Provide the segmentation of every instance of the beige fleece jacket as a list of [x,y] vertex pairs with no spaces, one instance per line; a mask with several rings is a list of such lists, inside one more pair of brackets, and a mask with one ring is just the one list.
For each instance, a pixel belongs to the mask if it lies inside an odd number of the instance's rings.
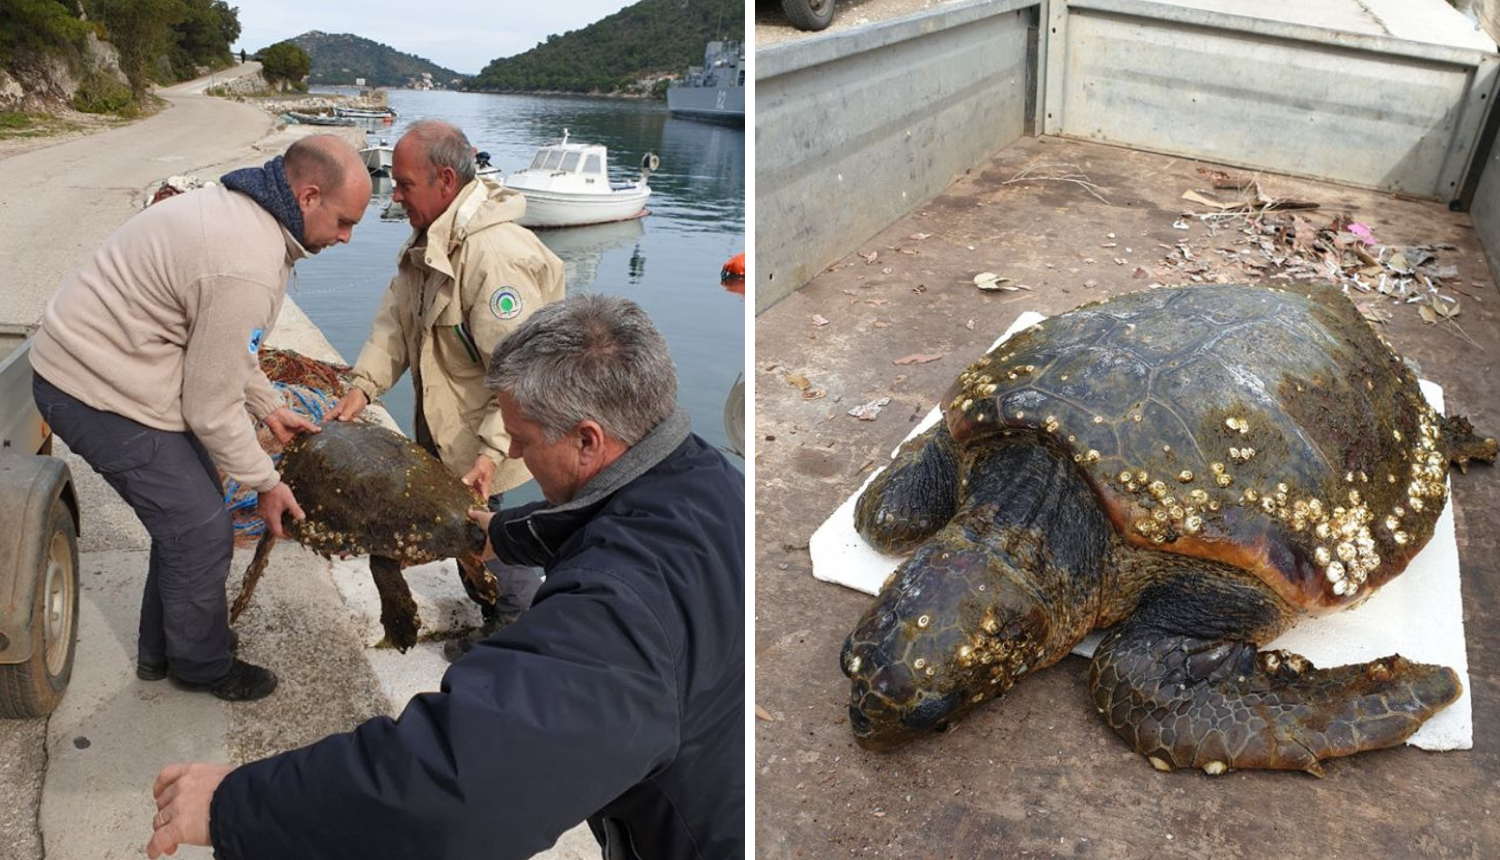
[[353,369],[353,384],[373,399],[389,389],[404,372],[411,370],[427,426],[443,463],[458,476],[466,475],[481,453],[497,464],[491,492],[502,492],[523,484],[532,477],[522,461],[506,457],[510,441],[493,394],[483,384],[489,358],[497,344],[543,304],[564,298],[565,266],[531,231],[514,223],[526,211],[523,195],[478,178],[464,187],[447,209],[424,231],[415,231],[400,251],[396,271]]
[[30,354],[34,369],[52,384],[94,408],[111,412],[160,430],[193,432],[225,474],[258,491],[270,490],[280,480],[270,458],[258,444],[251,416],[260,420],[285,403],[259,368],[257,353],[277,318],[293,263],[307,255],[305,249],[267,211],[247,196],[216,185],[169,198],[132,217],[100,246],[89,261],[65,280],[45,311]]

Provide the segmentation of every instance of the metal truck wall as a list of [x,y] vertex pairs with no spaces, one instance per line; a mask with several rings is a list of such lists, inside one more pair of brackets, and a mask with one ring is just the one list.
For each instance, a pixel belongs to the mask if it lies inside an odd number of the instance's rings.
[[1496,57],[1482,52],[1330,30],[1134,0],[1053,0],[1049,10],[1044,132],[1447,201],[1457,197],[1495,79]]
[[756,55],[755,127],[756,191],[755,299],[757,312],[800,287],[830,263],[853,252],[864,241],[938,194],[971,167],[1025,134],[1029,98],[1034,98],[1034,57],[1028,60],[1039,8],[1036,1],[978,0],[947,5],[931,14],[761,49]]
[[1482,150],[1474,161],[1473,171],[1479,171],[1477,184],[1469,201],[1468,211],[1477,235],[1483,247],[1491,276],[1500,283],[1500,121],[1500,116],[1492,115],[1487,123],[1489,127],[1481,139]]

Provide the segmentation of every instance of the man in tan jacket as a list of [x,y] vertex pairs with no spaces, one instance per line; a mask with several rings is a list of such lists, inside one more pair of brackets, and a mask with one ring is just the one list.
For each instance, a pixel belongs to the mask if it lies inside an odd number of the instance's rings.
[[[403,206],[413,230],[398,259],[398,267],[353,370],[354,384],[335,416],[349,421],[410,369],[415,397],[414,438],[497,509],[503,493],[526,482],[531,477],[522,461],[506,457],[511,443],[496,403],[483,382],[488,359],[498,343],[540,306],[564,297],[564,264],[530,231],[514,222],[525,212],[525,197],[475,177],[474,150],[461,130],[437,119],[413,123],[393,149],[393,200]],[[528,606],[539,582],[532,568],[490,562],[489,568],[498,580],[498,601],[492,607],[479,600],[485,616],[483,636],[518,617]],[[458,644],[449,657],[465,650]]]
[[224,503],[218,470],[256,490],[267,527],[279,537],[283,512],[301,520],[304,514],[256,438],[252,418],[262,421],[283,441],[318,428],[287,408],[258,365],[258,352],[275,323],[294,262],[335,244],[346,243],[368,204],[371,182],[355,150],[336,136],[320,135],[303,139],[264,166],[230,172],[219,185],[167,198],[127,221],[60,288],[44,313],[31,351],[36,402],[56,433],[130,504],[153,540],[140,618],[137,676],[154,682],[170,675],[181,684],[232,701],[260,699],[276,688],[273,672],[234,658],[224,587],[233,551],[233,525]]

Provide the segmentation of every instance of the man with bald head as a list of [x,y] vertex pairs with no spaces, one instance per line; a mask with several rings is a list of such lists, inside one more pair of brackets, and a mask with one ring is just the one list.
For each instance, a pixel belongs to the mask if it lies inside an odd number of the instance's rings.
[[316,135],[299,141],[264,166],[230,172],[219,185],[174,196],[151,206],[116,230],[82,267],[66,279],[44,312],[31,352],[35,400],[56,434],[122,495],[152,537],[137,643],[137,677],[150,682],[171,676],[182,687],[233,701],[260,699],[274,691],[278,679],[270,670],[234,658],[224,587],[233,551],[233,525],[223,500],[219,471],[258,491],[260,514],[279,537],[283,511],[303,519],[302,511],[256,438],[254,420],[262,421],[282,441],[319,428],[288,409],[258,365],[258,352],[276,321],[294,263],[335,244],[348,242],[368,203],[372,183],[355,149],[336,136]]
[[[440,120],[422,120],[409,127],[393,149],[393,200],[403,206],[413,233],[398,257],[398,267],[353,369],[353,385],[336,416],[349,421],[409,370],[415,395],[414,439],[498,510],[503,494],[532,478],[524,463],[507,455],[511,442],[498,408],[484,384],[486,361],[500,341],[543,305],[564,297],[564,265],[533,233],[515,222],[524,214],[526,202],[521,194],[475,176],[474,148],[460,129]],[[517,618],[528,607],[540,581],[533,568],[492,561],[487,566],[497,581],[494,594],[471,594],[482,608],[485,624],[476,638],[448,642],[444,651],[452,660],[478,640]]]

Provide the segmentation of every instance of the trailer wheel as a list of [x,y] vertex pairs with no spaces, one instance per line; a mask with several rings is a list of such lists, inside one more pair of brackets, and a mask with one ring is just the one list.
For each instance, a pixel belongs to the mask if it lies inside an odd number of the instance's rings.
[[76,530],[70,510],[62,497],[53,499],[48,519],[50,533],[29,568],[37,578],[38,585],[32,608],[33,649],[31,659],[21,664],[0,666],[0,718],[42,717],[55,709],[69,683],[75,653],[79,587]]
[[783,10],[793,25],[799,29],[813,31],[825,29],[830,25],[834,14],[834,0],[782,0]]

